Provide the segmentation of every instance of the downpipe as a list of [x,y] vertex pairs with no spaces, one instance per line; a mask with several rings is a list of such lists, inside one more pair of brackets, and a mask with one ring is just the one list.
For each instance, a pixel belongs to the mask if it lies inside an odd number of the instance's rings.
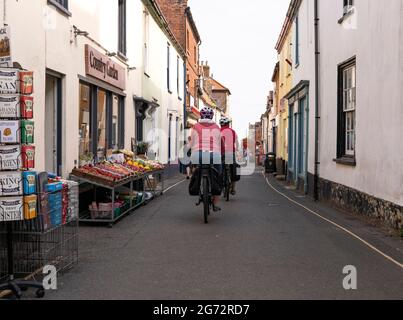
[[319,102],[319,59],[320,55],[319,46],[319,14],[318,10],[319,2],[318,0],[314,0],[314,11],[315,45],[315,154],[314,177],[314,200],[317,201],[319,200],[319,167],[320,163],[319,158],[319,143],[320,139],[319,136],[319,127],[320,117],[319,113],[320,109]]

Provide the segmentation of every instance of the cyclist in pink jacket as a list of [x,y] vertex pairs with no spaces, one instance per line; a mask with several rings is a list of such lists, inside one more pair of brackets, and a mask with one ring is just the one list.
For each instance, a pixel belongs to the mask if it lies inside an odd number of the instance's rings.
[[[193,165],[212,164],[217,171],[222,175],[221,136],[221,128],[213,121],[214,117],[214,109],[206,107],[201,110],[201,120],[193,128],[191,132],[191,151],[192,149],[191,161]],[[220,196],[213,196],[214,211],[222,210],[217,205]]]

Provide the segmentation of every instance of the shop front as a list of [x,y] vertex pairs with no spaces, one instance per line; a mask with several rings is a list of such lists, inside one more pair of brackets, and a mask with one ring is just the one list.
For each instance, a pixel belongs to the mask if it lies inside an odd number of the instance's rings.
[[85,59],[86,77],[79,76],[79,142],[79,154],[80,164],[89,162],[93,160],[97,161],[104,160],[114,151],[124,148],[124,130],[126,87],[126,69],[113,62],[108,56],[102,54],[95,49],[87,45],[85,49]]
[[[164,166],[155,161],[143,158],[139,159],[134,151],[125,149],[125,127],[126,81],[127,69],[90,46],[85,45],[85,76],[79,76],[79,120],[78,124],[79,138],[79,162],[71,173],[71,178],[80,184],[80,197],[79,221],[83,223],[107,224],[111,226],[123,217],[162,193],[164,187],[163,182]],[[140,124],[158,105],[154,103],[134,100],[137,111],[137,142],[132,139],[133,148],[144,139],[144,133],[149,131]]]

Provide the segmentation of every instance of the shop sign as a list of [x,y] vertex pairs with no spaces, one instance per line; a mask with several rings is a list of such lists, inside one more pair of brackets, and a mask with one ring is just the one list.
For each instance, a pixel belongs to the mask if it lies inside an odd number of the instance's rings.
[[86,74],[101,80],[122,90],[126,90],[126,74],[125,69],[116,63],[110,58],[88,45],[85,45],[85,54]]
[[2,27],[4,28],[0,28],[0,66],[10,68],[14,65],[13,64],[11,56],[10,32],[10,27]]

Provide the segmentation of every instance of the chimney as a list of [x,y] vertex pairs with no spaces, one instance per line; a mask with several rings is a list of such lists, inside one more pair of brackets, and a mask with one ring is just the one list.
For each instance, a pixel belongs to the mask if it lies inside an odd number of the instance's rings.
[[210,66],[206,63],[207,64],[203,65],[203,75],[208,78],[210,77]]

